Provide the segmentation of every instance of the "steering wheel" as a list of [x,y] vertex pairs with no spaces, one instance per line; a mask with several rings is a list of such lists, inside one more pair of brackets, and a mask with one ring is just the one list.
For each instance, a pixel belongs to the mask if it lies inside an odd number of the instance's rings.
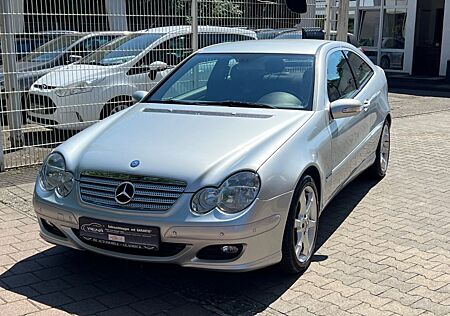
[[296,96],[290,93],[286,92],[271,92],[261,97],[257,102],[260,103],[271,105],[276,107],[281,105],[294,108],[298,108],[303,109],[307,104],[303,98],[299,96]]

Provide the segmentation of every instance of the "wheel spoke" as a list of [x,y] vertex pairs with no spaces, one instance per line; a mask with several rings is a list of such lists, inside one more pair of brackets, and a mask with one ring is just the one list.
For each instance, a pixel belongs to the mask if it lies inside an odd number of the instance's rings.
[[295,219],[294,226],[295,229],[298,229],[302,227],[302,221],[298,219]]
[[302,253],[307,256],[308,254],[309,256],[310,246],[310,241],[309,234],[307,233],[305,234],[304,234],[302,239],[303,245]]
[[309,222],[308,230],[309,229],[315,229],[316,227],[316,222],[317,224],[316,220],[314,220],[310,219]]
[[306,214],[306,206],[307,208],[306,201],[306,194],[305,190],[303,190],[300,196],[299,201],[300,207],[299,214],[304,215]]

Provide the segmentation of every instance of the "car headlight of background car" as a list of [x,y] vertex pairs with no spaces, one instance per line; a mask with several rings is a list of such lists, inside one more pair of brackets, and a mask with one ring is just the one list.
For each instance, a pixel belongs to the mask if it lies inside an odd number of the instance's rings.
[[100,82],[104,80],[104,78],[99,79],[89,80],[88,80],[68,85],[67,86],[58,88],[55,92],[59,97],[64,97],[77,94],[91,92],[95,86],[99,84]]
[[62,155],[58,153],[51,153],[47,158],[40,171],[40,183],[42,188],[46,191],[50,191],[55,190],[60,196],[64,197],[68,195],[71,191],[74,185],[74,178],[71,172],[66,171],[65,161]]
[[225,213],[234,214],[242,211],[252,204],[256,198],[260,188],[260,179],[257,173],[247,171],[242,171],[231,176],[222,183],[220,187],[216,188],[212,187],[207,187],[200,190],[194,195],[191,201],[191,205],[192,211],[198,214],[205,214],[217,207],[219,209]]

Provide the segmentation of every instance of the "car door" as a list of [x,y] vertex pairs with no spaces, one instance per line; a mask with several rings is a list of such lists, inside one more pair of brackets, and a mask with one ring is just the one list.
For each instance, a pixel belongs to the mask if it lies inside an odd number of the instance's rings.
[[192,53],[190,35],[186,34],[187,35],[178,36],[170,38],[153,48],[138,61],[136,63],[128,72],[128,77],[132,84],[139,90],[150,91],[162,78],[159,72],[149,69],[149,66],[156,61],[161,61],[165,63],[170,67],[175,66]]
[[[333,164],[332,177],[332,192],[336,192],[357,169],[364,159],[361,153],[361,146],[369,131],[366,112],[362,111],[361,113],[351,117],[335,119],[330,119],[330,124],[329,126],[332,137],[332,160]],[[359,91],[355,76],[346,56],[348,53],[341,50],[334,50],[328,55],[327,62],[327,86],[328,98],[330,103],[339,99],[354,98],[364,102],[367,93]]]

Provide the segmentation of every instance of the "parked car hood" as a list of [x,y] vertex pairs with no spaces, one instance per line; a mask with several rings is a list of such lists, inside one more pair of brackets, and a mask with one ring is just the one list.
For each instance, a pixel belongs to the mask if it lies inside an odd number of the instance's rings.
[[[193,192],[206,185],[219,185],[226,177],[239,170],[256,170],[289,138],[313,115],[311,111],[264,109],[234,108],[222,107],[152,104],[138,104],[96,124],[80,133],[59,146],[56,150],[64,155],[68,169],[74,172],[78,180],[80,172],[89,170],[114,172],[162,177],[187,181],[187,192]],[[140,160],[140,165],[136,168],[130,168],[130,161]]]
[[36,84],[44,84],[49,86],[58,87],[63,87],[72,84],[84,81],[101,79],[113,73],[116,68],[114,67],[103,66],[93,65],[73,64],[62,67],[56,69],[50,72],[36,81]]

